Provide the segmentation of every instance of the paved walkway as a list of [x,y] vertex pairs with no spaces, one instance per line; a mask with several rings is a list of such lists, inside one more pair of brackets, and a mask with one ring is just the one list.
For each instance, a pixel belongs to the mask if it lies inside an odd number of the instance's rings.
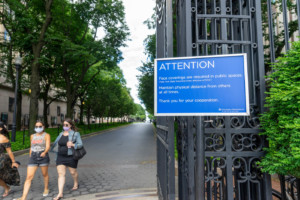
[[[72,177],[67,173],[64,191],[64,197],[72,199],[87,199],[87,197],[97,199],[102,199],[99,197],[89,195],[91,194],[97,194],[105,192],[117,191],[121,190],[124,191],[129,190],[124,194],[141,194],[141,192],[129,191],[135,189],[140,189],[147,190],[148,188],[152,189],[149,193],[154,194],[153,188],[156,188],[156,148],[152,125],[148,123],[137,123],[132,125],[108,132],[84,139],[84,145],[88,153],[79,163],[78,169],[79,177],[79,187],[78,191],[70,191],[73,185]],[[50,154],[51,164],[49,168],[50,180],[49,182],[50,194],[47,198],[42,197],[43,187],[43,178],[39,169],[32,183],[31,190],[27,200],[52,199],[58,193],[57,184],[57,174],[53,153]],[[12,187],[12,193],[7,197],[2,199],[9,200],[21,196],[23,183],[26,177],[26,168],[28,161],[28,154],[26,155],[18,156],[16,160],[20,161],[22,164],[19,169],[21,177],[22,186],[16,187]],[[109,196],[111,198],[119,195],[120,198],[121,193]],[[0,187],[0,195],[4,192]],[[153,199],[154,196],[147,196]]]
[[108,192],[86,195],[78,197],[74,197],[66,199],[67,200],[78,200],[82,199],[97,200],[158,200],[157,193],[157,189],[155,188],[147,188],[143,189],[138,189],[124,190]]

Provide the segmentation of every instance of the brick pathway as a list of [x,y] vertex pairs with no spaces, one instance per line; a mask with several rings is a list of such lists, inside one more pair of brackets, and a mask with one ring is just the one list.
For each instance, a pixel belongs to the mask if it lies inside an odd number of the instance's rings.
[[[79,161],[78,169],[79,177],[79,187],[78,191],[70,191],[73,186],[72,178],[67,171],[66,182],[64,190],[64,198],[77,197],[83,195],[94,193],[100,193],[109,191],[124,190],[136,188],[156,188],[156,178],[155,143],[153,133],[153,129],[151,124],[134,124],[132,125],[99,135],[87,138],[83,140],[86,149],[88,153],[83,159]],[[43,187],[43,180],[40,170],[38,170],[33,180],[28,200],[39,200],[44,199],[49,200],[56,196],[58,191],[57,186],[57,173],[53,153],[50,154],[51,164],[49,168],[50,179],[49,183],[50,193],[47,198],[42,197]],[[22,164],[19,169],[22,186],[17,187],[13,186],[11,194],[3,200],[10,200],[21,196],[23,183],[26,177],[26,166],[28,162],[28,154],[26,155],[18,156],[16,160],[20,161]],[[0,194],[4,193],[1,186]]]

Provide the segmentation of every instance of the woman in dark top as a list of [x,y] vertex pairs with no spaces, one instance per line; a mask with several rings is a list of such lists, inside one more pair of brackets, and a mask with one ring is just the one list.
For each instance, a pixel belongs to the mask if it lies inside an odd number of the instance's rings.
[[[8,196],[11,189],[8,185],[13,185],[18,186],[20,183],[20,177],[17,168],[19,167],[18,163],[16,163],[14,156],[11,150],[11,145],[9,141],[9,134],[3,122],[0,122],[0,186],[4,187],[4,194],[1,196],[4,197]],[[7,152],[7,154],[4,153]]]
[[58,187],[59,191],[58,195],[54,198],[54,200],[58,200],[62,198],[63,196],[63,190],[65,182],[65,176],[67,167],[68,168],[72,176],[74,181],[74,185],[72,189],[72,191],[73,191],[77,190],[79,186],[78,183],[78,174],[76,168],[77,168],[78,160],[74,160],[73,157],[73,153],[72,148],[76,149],[80,149],[82,146],[82,141],[79,133],[75,132],[76,128],[73,121],[70,119],[66,119],[63,124],[63,127],[64,131],[60,133],[51,149],[51,151],[56,152],[57,154],[56,162],[58,175]]

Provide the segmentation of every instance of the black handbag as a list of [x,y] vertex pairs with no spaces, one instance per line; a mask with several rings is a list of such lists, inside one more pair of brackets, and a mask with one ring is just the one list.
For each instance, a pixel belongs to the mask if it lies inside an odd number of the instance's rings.
[[[72,147],[73,155],[73,159],[75,160],[79,160],[84,157],[84,156],[86,153],[86,151],[84,147],[82,145],[82,148],[78,149],[74,149],[76,148]],[[75,134],[76,133],[74,133],[72,137],[72,142]]]

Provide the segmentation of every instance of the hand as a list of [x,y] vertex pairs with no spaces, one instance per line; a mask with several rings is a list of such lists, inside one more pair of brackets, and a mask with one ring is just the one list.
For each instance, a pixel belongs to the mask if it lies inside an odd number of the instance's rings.
[[70,148],[74,146],[73,142],[70,141],[68,142],[67,143],[68,148]]
[[12,168],[15,168],[13,167],[18,168],[19,167],[18,163],[14,162],[12,164]]
[[47,153],[43,152],[40,154],[41,155],[39,156],[44,158],[46,155],[46,154]]

